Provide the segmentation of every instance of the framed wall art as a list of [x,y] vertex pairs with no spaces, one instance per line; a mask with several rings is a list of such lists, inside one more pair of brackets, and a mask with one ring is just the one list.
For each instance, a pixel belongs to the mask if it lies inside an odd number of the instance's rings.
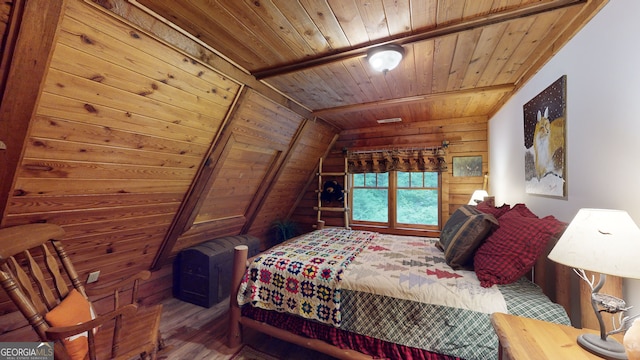
[[452,160],[453,166],[453,176],[457,177],[462,176],[466,177],[471,176],[482,176],[482,156],[454,156]]
[[566,197],[566,123],[566,85],[567,77],[565,74],[533,98],[523,106],[524,120],[525,175],[526,193],[531,194],[559,197]]

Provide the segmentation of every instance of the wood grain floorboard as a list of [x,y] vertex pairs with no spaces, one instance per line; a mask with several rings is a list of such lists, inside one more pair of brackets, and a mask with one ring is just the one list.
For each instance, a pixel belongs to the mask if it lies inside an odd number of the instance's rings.
[[[160,329],[167,348],[159,354],[158,358],[164,360],[205,360],[228,360],[241,348],[230,348],[226,346],[226,338],[228,322],[228,309],[229,303],[227,299],[209,308],[202,307],[173,298],[163,301],[163,312]],[[279,340],[264,334],[249,330],[243,332],[244,343],[264,352],[283,360],[330,360],[334,358],[294,345]]]

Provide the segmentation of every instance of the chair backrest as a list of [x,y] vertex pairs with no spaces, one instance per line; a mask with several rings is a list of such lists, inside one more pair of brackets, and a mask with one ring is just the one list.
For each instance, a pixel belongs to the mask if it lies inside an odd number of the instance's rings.
[[64,249],[59,241],[65,234],[64,230],[58,225],[44,223],[23,225],[0,229],[0,283],[11,299],[31,325],[42,341],[48,341],[45,332],[50,326],[45,320],[45,314],[59,304],[70,293],[69,283],[86,298],[85,289]]
[[[90,360],[111,358],[127,360],[137,355],[155,359],[158,348],[162,346],[159,328],[162,308],[160,304],[138,311],[137,296],[140,281],[149,279],[151,273],[145,270],[121,280],[88,289],[84,287],[60,240],[66,234],[61,227],[53,224],[29,224],[0,229],[0,284],[43,342],[55,340],[53,356],[57,359],[82,358],[88,356]],[[102,300],[113,300],[113,309],[97,315],[87,297],[87,293]],[[130,301],[120,304],[120,296],[131,292]]]

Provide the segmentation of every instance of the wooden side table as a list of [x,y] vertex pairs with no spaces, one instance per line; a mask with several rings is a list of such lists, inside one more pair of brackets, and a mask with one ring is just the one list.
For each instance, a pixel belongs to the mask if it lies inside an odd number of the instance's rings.
[[[577,360],[588,359],[601,360],[603,359],[581,348],[576,339],[582,333],[589,332],[598,334],[596,330],[582,329],[577,329],[573,327],[522,317],[500,313],[493,313],[491,317],[492,324],[498,336],[500,344],[499,355],[499,360],[518,360],[529,359],[533,360],[550,359],[566,359]],[[621,337],[616,337],[617,341],[622,341]]]

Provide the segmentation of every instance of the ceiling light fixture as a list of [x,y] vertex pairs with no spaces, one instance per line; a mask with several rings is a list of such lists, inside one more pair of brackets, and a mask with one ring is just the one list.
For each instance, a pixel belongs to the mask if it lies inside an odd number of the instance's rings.
[[387,44],[371,49],[367,53],[367,60],[372,68],[373,70],[385,73],[397,67],[402,59],[404,54],[404,50],[402,46],[395,44]]

